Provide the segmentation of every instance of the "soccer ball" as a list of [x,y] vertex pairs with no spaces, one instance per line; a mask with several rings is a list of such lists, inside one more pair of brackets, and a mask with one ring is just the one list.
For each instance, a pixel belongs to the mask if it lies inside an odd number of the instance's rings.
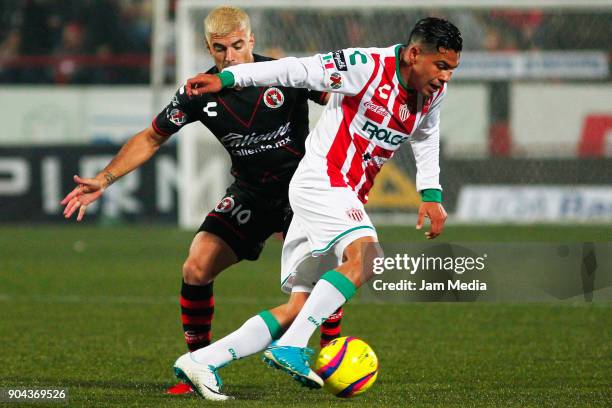
[[355,337],[341,337],[332,341],[325,347],[321,349],[315,364],[315,371],[324,381],[324,389],[339,397],[350,397],[358,395],[370,388],[377,378],[378,370],[378,358],[370,346],[363,341]]

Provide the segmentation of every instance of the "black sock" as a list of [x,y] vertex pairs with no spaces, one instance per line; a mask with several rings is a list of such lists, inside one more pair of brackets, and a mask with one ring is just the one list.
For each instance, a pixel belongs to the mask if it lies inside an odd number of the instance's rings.
[[341,333],[341,323],[343,315],[342,307],[339,307],[321,326],[321,338],[320,343],[321,347],[325,346],[331,341],[339,337]]
[[213,281],[203,286],[186,284],[183,280],[182,284],[180,300],[181,310],[181,316],[185,340],[190,351],[194,351],[210,344],[211,340],[211,327],[214,311]]

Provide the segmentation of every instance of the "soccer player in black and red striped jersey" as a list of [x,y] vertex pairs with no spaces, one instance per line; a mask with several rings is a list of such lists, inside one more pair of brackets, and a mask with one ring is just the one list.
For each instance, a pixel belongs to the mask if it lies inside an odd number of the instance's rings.
[[[305,140],[308,133],[308,98],[323,105],[327,100],[327,93],[282,87],[252,87],[241,89],[228,89],[217,94],[191,99],[182,86],[164,110],[155,117],[151,126],[132,137],[103,171],[90,180],[75,176],[76,188],[63,199],[66,219],[78,211],[77,221],[81,221],[89,204],[98,199],[114,181],[138,167],[148,160],[170,136],[189,123],[199,121],[209,129],[223,145],[230,155],[232,163],[231,172],[235,179],[217,205],[206,217],[194,238],[184,265],[180,300],[182,321],[185,340],[190,352],[210,344],[214,308],[213,281],[218,274],[237,262],[258,259],[266,239],[275,232],[286,232],[292,217],[288,199],[288,184],[305,150]],[[206,45],[216,64],[207,73],[217,73],[229,66],[250,62],[266,61],[271,59],[253,53],[254,39],[247,14],[236,7],[218,7],[205,18]],[[321,345],[340,336],[341,308],[321,326]],[[190,388],[186,384],[168,389],[172,393],[188,392]],[[289,305],[297,314],[302,304]],[[280,321],[281,325],[291,323]]]

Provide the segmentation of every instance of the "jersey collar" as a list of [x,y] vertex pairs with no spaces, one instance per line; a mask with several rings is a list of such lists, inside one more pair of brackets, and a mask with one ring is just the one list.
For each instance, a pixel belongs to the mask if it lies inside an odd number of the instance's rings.
[[395,49],[396,65],[396,74],[398,78],[398,81],[402,87],[406,90],[409,90],[408,86],[404,83],[402,76],[400,74],[400,52],[403,46],[405,45],[399,44],[398,44]]

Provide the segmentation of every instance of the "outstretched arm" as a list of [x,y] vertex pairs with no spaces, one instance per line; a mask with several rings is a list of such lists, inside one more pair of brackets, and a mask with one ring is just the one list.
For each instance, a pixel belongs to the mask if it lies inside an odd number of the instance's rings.
[[324,71],[317,56],[302,58],[289,57],[278,60],[237,65],[226,69],[221,73],[213,75],[205,74],[199,74],[195,77],[188,80],[185,87],[189,96],[206,93],[215,93],[226,87],[241,86],[241,87],[278,85],[297,88],[307,88],[322,91],[324,90]]
[[159,148],[168,138],[155,132],[151,126],[133,136],[129,141],[125,143],[117,154],[105,168],[93,178],[82,178],[76,174],[73,179],[77,185],[60,203],[66,206],[63,213],[66,218],[70,218],[78,209],[77,221],[81,221],[84,217],[88,205],[97,200],[103,193],[105,189],[118,179],[126,174],[139,167],[155,154]]
[[[346,49],[329,53],[300,58],[289,57],[271,61],[241,64],[229,67],[219,74],[199,74],[186,82],[185,89],[189,96],[200,95],[207,93],[215,93],[226,87],[273,86],[271,85],[298,88],[305,88],[317,91],[341,93],[347,95],[355,95],[360,92],[374,71],[376,63],[372,55],[365,49]],[[352,60],[351,64],[346,64],[346,60]]]

